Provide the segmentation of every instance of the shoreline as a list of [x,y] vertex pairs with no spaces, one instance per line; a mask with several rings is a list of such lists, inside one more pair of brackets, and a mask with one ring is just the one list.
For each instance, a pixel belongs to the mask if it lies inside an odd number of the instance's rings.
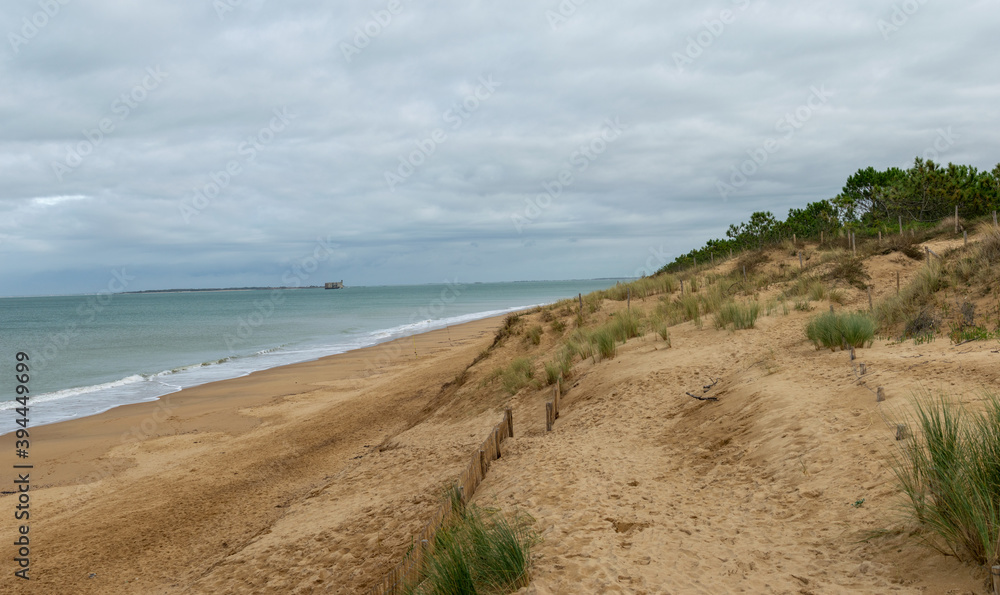
[[[209,380],[187,385],[168,392],[131,401],[124,401],[106,406],[102,409],[74,417],[43,422],[32,427],[36,429],[99,415],[123,406],[146,403],[156,403],[168,396],[209,384],[234,380],[273,369],[300,364],[371,348],[437,330],[444,330],[472,322],[505,316],[513,312],[526,311],[543,304],[533,304],[498,310],[491,310],[435,320],[426,320],[370,332],[371,343],[359,346],[329,346],[334,350],[346,347],[344,350],[317,356],[311,355],[296,361],[283,362],[215,380]],[[141,386],[143,382],[158,378],[171,378],[175,374],[186,374],[203,372],[207,368],[214,370],[217,365],[226,365],[266,356],[281,356],[282,352],[268,349],[266,355],[262,352],[247,356],[230,356],[214,361],[188,364],[174,369],[148,373],[141,373],[101,384],[67,388],[34,395],[35,400],[44,398],[44,403],[56,403],[65,399],[77,399],[82,395],[95,395],[127,381],[134,376],[143,378],[133,384]],[[0,438],[16,432],[16,426],[6,430],[0,429]],[[426,325],[425,329],[414,332],[413,325]],[[71,393],[55,399],[50,397],[61,393]],[[12,404],[8,409],[0,407],[0,413],[14,409]],[[185,383],[185,377],[179,377],[174,382]],[[165,387],[170,385],[161,382]]]
[[[495,316],[400,338],[340,354],[264,370],[171,393],[154,401],[122,405],[96,415],[31,428],[31,504],[31,534],[39,536],[29,592],[115,593],[120,592],[189,592],[205,570],[248,545],[262,532],[267,532],[312,490],[346,471],[372,448],[418,422],[435,393],[428,389],[449,383],[491,341],[504,316]],[[0,506],[12,506],[11,494],[1,495]]]

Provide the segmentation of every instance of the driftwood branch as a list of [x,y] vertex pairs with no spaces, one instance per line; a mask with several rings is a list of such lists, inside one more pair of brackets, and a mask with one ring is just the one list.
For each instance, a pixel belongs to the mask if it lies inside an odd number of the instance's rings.
[[715,379],[711,384],[703,386],[703,392],[706,392],[712,388],[718,383],[720,379]]
[[695,395],[689,392],[686,392],[687,395],[691,397],[700,401],[717,401],[719,400],[715,397],[704,397]]

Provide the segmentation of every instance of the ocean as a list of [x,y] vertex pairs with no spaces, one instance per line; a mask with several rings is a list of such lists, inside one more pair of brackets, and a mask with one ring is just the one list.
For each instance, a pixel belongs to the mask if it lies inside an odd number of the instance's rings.
[[348,287],[336,290],[299,289],[0,298],[0,371],[0,420],[0,435],[15,430],[15,354],[23,351],[29,355],[30,427],[96,414],[119,405],[153,400],[162,395],[204,383],[242,376],[252,372],[353,350],[405,336],[569,298],[614,285],[615,280],[560,281],[365,287]]

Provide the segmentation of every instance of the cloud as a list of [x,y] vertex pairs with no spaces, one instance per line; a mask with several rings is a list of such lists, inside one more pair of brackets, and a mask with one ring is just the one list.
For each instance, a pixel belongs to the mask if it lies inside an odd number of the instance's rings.
[[[847,176],[860,167],[904,166],[932,147],[940,130],[951,130],[956,140],[938,158],[992,169],[997,159],[987,122],[997,119],[999,87],[984,77],[998,48],[992,5],[853,1],[820,6],[783,0],[607,4],[580,0],[491,3],[381,1],[343,6],[317,2],[120,2],[58,0],[53,3],[9,4],[0,8],[0,77],[0,295],[75,292],[103,286],[110,268],[129,265],[137,289],[173,286],[270,285],[320,238],[333,237],[338,248],[319,274],[357,284],[630,276],[656,253],[656,261],[687,251],[758,209],[784,215],[788,208],[836,195]],[[724,199],[717,187],[771,138],[778,146],[747,180]],[[609,118],[626,126],[621,136],[585,153]],[[789,125],[787,115],[804,114],[814,87],[829,90],[829,98]],[[573,178],[554,193],[552,183],[568,170]]]

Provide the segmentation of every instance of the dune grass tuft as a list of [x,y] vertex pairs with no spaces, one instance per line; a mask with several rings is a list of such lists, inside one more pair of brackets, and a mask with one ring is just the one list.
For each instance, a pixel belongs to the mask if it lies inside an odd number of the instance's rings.
[[858,348],[871,346],[876,329],[875,321],[868,315],[860,312],[843,313],[826,312],[812,318],[807,325],[805,330],[807,338],[815,344],[817,349],[825,347],[834,350],[845,345]]
[[924,395],[916,399],[916,424],[921,431],[896,457],[894,468],[899,483],[908,499],[908,508],[918,522],[942,538],[949,548],[959,559],[980,564],[996,564],[1000,555],[1000,438],[1000,402],[995,394],[986,394],[986,411],[977,414],[966,411],[961,405],[941,397],[935,400]]
[[759,303],[755,301],[741,304],[736,302],[730,301],[721,306],[714,316],[714,323],[716,329],[729,328],[734,330],[753,329],[759,315],[760,309]]
[[418,583],[404,591],[413,595],[441,595],[491,593],[511,593],[529,584],[530,549],[538,542],[538,535],[530,528],[531,518],[523,514],[504,514],[497,510],[478,507],[474,505],[463,506],[453,502],[453,513],[451,519],[436,535]]

